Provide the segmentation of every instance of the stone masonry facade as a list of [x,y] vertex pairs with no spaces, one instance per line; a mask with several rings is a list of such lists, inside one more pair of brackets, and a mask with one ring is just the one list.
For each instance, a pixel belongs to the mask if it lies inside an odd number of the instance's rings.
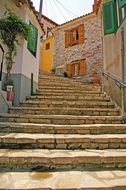
[[[75,61],[84,59],[86,62],[86,74],[84,77],[85,80],[90,80],[93,74],[96,73],[101,76],[102,66],[102,37],[101,39],[102,34],[101,19],[96,13],[90,13],[88,14],[83,16],[63,24],[55,28],[54,33],[54,64],[56,68],[56,74],[61,75],[66,71],[66,65],[71,63]],[[65,32],[66,30],[70,30],[83,24],[84,26],[84,43],[82,44],[77,44],[70,47],[65,48]]]

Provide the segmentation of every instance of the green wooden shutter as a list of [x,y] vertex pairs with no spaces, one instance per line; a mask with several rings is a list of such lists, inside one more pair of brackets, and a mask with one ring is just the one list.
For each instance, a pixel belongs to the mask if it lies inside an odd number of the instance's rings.
[[28,48],[31,53],[36,56],[37,46],[38,32],[37,28],[30,22],[29,24],[30,26],[30,31],[28,39]]
[[104,34],[110,34],[115,32],[117,28],[118,24],[117,23],[117,16],[116,5],[114,0],[112,0],[108,2],[103,4],[103,13],[104,29]]
[[119,0],[119,6],[120,8],[125,6],[126,4],[126,0]]

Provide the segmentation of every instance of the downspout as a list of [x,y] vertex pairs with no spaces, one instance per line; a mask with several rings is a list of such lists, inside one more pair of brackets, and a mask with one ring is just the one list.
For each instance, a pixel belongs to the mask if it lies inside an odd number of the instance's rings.
[[43,4],[43,0],[40,0],[39,13],[39,14],[38,18],[41,19],[42,13]]
[[[124,78],[125,75],[124,72],[124,65],[125,59],[124,58],[125,54],[125,50],[124,37],[124,27],[122,27],[121,30],[121,79],[122,83],[126,82],[124,80],[125,76]],[[124,107],[125,99],[125,93],[124,95],[125,91],[125,89],[122,85],[121,90],[121,101],[122,113],[121,113],[123,118],[125,111],[125,105]]]
[[[1,68],[0,69],[1,73],[0,78],[0,83],[2,80],[2,72],[3,66],[4,54],[4,50],[2,46],[0,44],[0,47],[3,53],[2,56]],[[1,91],[1,86],[0,89]]]

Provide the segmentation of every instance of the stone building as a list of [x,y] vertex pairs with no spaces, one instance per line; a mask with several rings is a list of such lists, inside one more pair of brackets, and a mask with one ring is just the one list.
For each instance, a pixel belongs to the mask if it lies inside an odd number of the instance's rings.
[[81,76],[87,81],[91,81],[91,79],[94,73],[97,73],[97,75],[101,75],[102,67],[102,40],[101,35],[102,37],[101,28],[101,17],[97,16],[96,12],[94,11],[90,13],[70,21],[60,25],[53,29],[54,37],[54,64],[56,68],[56,74],[61,75],[63,75],[65,71],[69,77],[81,77]]

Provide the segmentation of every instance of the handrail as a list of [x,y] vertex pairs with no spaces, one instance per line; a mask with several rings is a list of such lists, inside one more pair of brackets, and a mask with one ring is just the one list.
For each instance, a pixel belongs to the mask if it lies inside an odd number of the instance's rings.
[[117,83],[115,84],[119,84],[118,87],[120,85],[121,88],[126,88],[126,83],[124,83],[120,80],[111,74],[109,73],[102,72],[103,76],[106,76],[112,79]]
[[120,88],[121,92],[121,113],[122,117],[126,118],[125,117],[125,105],[124,107],[125,101],[125,94],[124,90],[126,90],[123,88],[126,88],[126,83],[123,82],[111,74],[109,73],[102,72],[103,76],[105,76],[110,78],[115,81],[115,84]]

